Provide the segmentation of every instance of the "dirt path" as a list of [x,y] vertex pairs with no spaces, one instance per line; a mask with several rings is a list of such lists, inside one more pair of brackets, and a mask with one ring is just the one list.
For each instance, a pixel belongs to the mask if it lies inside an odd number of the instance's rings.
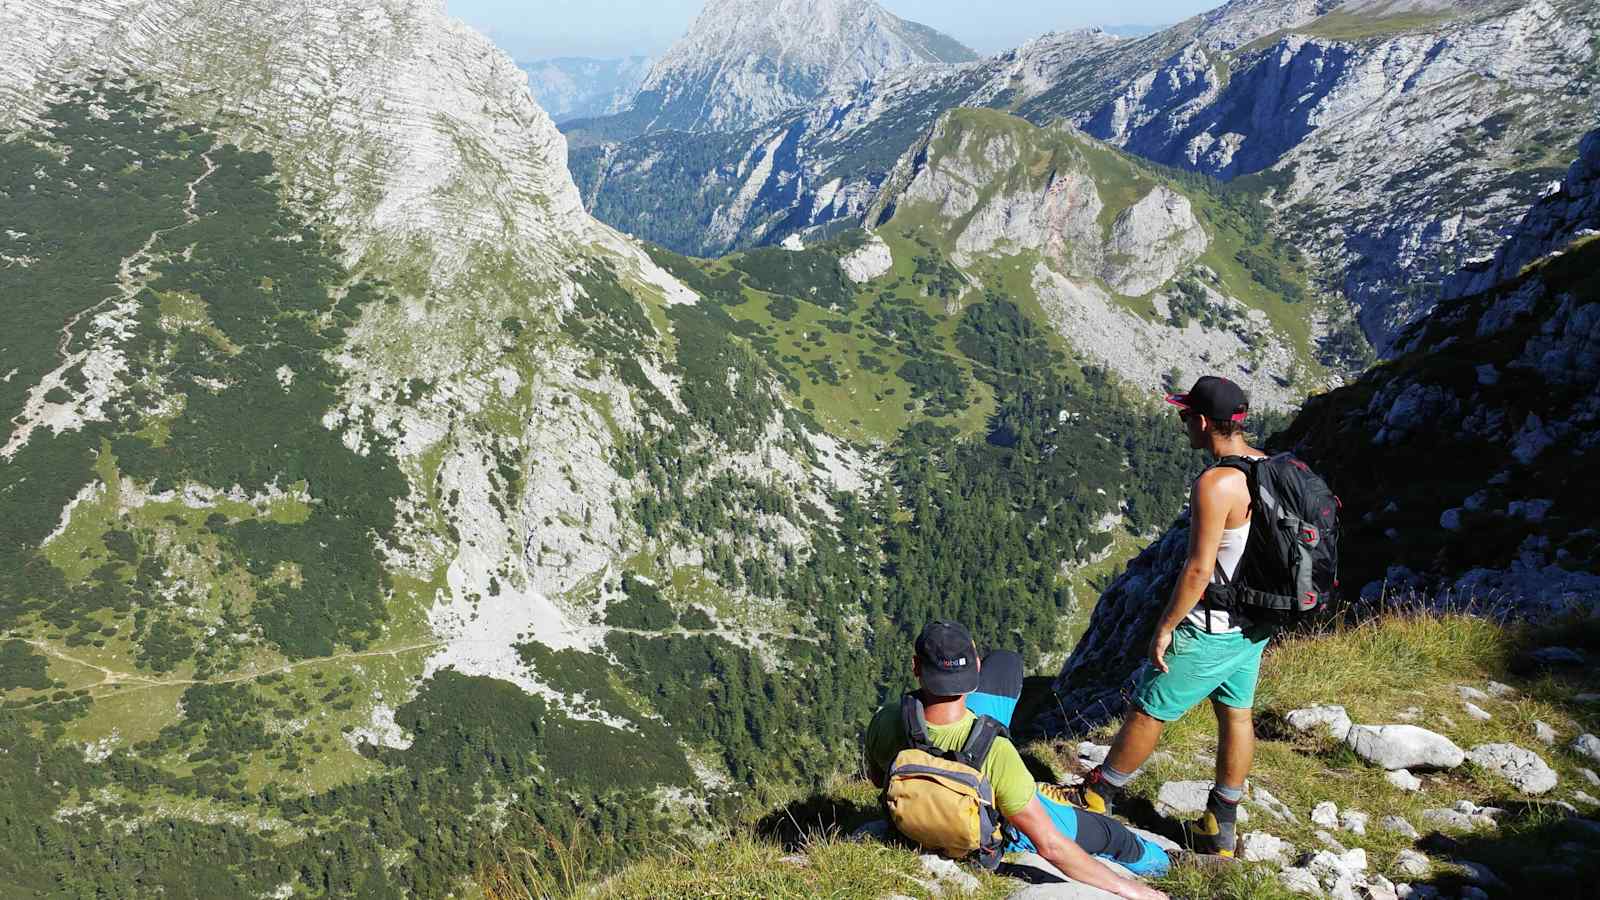
[[[122,672],[75,657],[47,642],[34,639],[22,639],[28,644],[57,659],[102,673],[102,681],[86,686],[91,690],[128,684],[134,686],[132,690],[141,690],[200,684],[228,684],[254,680],[271,675],[288,672],[304,666],[322,665],[355,659],[384,656],[392,657],[415,651],[440,648],[444,642],[435,640],[376,650],[350,651],[330,656],[310,658],[287,663],[259,671],[238,673],[220,677],[204,679],[156,678],[135,673]],[[121,691],[118,695],[124,695],[132,691]]]

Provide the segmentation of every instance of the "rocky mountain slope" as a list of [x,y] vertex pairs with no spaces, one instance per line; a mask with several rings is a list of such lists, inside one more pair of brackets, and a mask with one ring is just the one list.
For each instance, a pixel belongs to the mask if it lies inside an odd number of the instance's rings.
[[1175,515],[1192,460],[1171,448],[1170,427],[1103,367],[1082,362],[1043,315],[995,290],[973,295],[939,232],[878,238],[854,231],[800,250],[765,249],[695,261],[630,241],[585,215],[564,163],[564,144],[512,61],[426,0],[339,4],[29,0],[0,7],[0,293],[11,299],[0,343],[0,693],[0,784],[19,801],[0,822],[0,885],[8,896],[50,892],[184,896],[447,895],[498,845],[540,848],[598,833],[593,866],[742,805],[752,784],[811,786],[854,759],[854,739],[871,708],[906,678],[907,659],[865,648],[899,643],[929,616],[959,616],[1038,664],[1076,609],[1077,572]]
[[[1348,386],[1312,399],[1274,446],[1294,449],[1324,474],[1344,502],[1341,578],[1359,609],[1379,609],[1386,602],[1425,598],[1441,606],[1538,621],[1593,616],[1600,598],[1600,542],[1584,500],[1600,489],[1594,473],[1600,410],[1600,280],[1600,216],[1596,216],[1594,171],[1600,162],[1600,132],[1590,132],[1563,185],[1522,220],[1492,266],[1511,276],[1486,291],[1445,301],[1398,339],[1401,355]],[[1134,561],[1101,598],[1086,634],[1056,682],[1063,709],[1091,721],[1120,710],[1123,685],[1141,661],[1151,623],[1182,565],[1187,539],[1186,523],[1180,522]],[[1062,727],[1060,714],[1045,727]]]
[[945,110],[956,106],[999,106],[1041,125],[1062,120],[1156,161],[1231,179],[1257,173],[1283,230],[1316,260],[1321,289],[1355,304],[1368,337],[1385,351],[1400,330],[1436,302],[1442,276],[1499,245],[1507,227],[1555,180],[1596,111],[1599,24],[1592,4],[1546,0],[1452,4],[1237,0],[1155,35],[1131,41],[1100,33],[1050,35],[989,61],[933,72],[887,76],[856,90],[832,94],[823,105],[747,132],[676,143],[648,138],[622,142],[595,132],[574,132],[573,169],[589,208],[618,227],[696,254],[765,242],[863,214],[895,160]]
[[1153,395],[1167,384],[1191,380],[1210,360],[1249,387],[1261,408],[1292,406],[1322,378],[1310,332],[1310,311],[1298,254],[1266,235],[1262,220],[1248,218],[1252,207],[1202,179],[1179,180],[1063,125],[1041,130],[1020,119],[988,110],[959,110],[942,116],[925,139],[907,152],[867,214],[886,262],[895,239],[931,242],[945,251],[961,280],[948,301],[954,309],[984,293],[997,294],[1039,310],[1074,350]]
[[600,59],[577,57],[554,58],[522,63],[521,67],[528,73],[530,86],[536,102],[558,123],[572,119],[611,115],[621,111],[631,100],[653,64],[650,57],[636,56],[620,59]]
[[871,0],[710,0],[689,30],[651,69],[623,116],[611,123],[582,123],[574,127],[637,134],[668,130],[695,132],[741,130],[806,105],[833,88],[859,84],[902,68],[963,62],[977,58],[974,53],[951,38],[925,26],[898,18]]

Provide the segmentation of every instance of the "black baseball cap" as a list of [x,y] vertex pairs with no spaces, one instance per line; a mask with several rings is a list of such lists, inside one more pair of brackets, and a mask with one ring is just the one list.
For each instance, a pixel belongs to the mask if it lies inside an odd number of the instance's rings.
[[978,657],[974,640],[967,629],[959,623],[937,621],[927,624],[915,642],[916,655],[921,662],[921,679],[923,687],[932,694],[938,696],[951,696],[970,693],[976,690],[979,682]]
[[1249,401],[1242,388],[1228,379],[1216,376],[1205,376],[1200,378],[1188,392],[1166,395],[1166,402],[1184,409],[1192,410],[1213,420],[1239,422],[1245,421],[1249,409]]

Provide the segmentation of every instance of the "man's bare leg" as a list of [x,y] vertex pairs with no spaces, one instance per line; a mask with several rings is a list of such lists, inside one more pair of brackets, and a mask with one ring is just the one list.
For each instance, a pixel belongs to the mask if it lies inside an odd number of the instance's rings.
[[1154,751],[1164,730],[1164,723],[1136,709],[1126,718],[1108,753],[1106,760],[1090,772],[1084,784],[1074,792],[1076,804],[1090,811],[1110,815],[1114,810],[1115,802],[1121,791],[1136,775],[1139,769]]
[[1252,709],[1236,709],[1213,700],[1213,705],[1218,723],[1219,742],[1215,773],[1217,786],[1242,790],[1252,765],[1255,746]]
[[1200,820],[1188,826],[1190,846],[1195,849],[1228,857],[1233,856],[1237,839],[1237,810],[1253,759],[1255,739],[1252,710],[1229,707],[1214,700],[1213,707],[1217,718],[1219,739],[1214,786],[1208,797],[1206,811]]
[[1127,717],[1113,742],[1104,764],[1120,772],[1132,774],[1142,767],[1154,751],[1163,733],[1166,724],[1135,708]]

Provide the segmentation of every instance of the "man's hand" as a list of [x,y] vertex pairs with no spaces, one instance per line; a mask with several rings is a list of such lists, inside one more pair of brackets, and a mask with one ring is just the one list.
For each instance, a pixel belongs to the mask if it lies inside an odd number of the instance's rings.
[[1164,657],[1172,642],[1173,632],[1163,627],[1158,627],[1153,637],[1148,651],[1149,659],[1157,669],[1163,673],[1167,673],[1169,669]]
[[1131,900],[1167,900],[1167,895],[1151,888],[1136,880],[1119,875],[1084,851],[1078,844],[1061,833],[1036,795],[1023,810],[1008,816],[1010,823],[1030,839],[1040,855],[1068,878]]
[[1167,894],[1138,881],[1127,879],[1123,879],[1124,884],[1116,893],[1127,900],[1170,900]]

